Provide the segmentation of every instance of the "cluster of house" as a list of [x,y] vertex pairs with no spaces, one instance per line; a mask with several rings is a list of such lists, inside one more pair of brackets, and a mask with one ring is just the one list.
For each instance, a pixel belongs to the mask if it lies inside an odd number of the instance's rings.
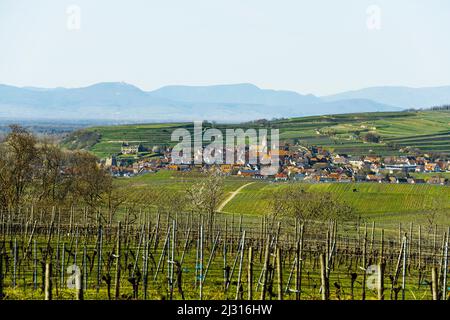
[[[450,159],[437,158],[427,154],[419,156],[388,156],[384,157],[372,155],[362,156],[353,156],[345,154],[334,154],[321,147],[315,147],[291,146],[286,144],[280,147],[278,154],[279,160],[279,170],[270,174],[262,174],[264,165],[258,164],[254,165],[243,162],[239,164],[227,164],[213,165],[226,175],[232,175],[257,179],[270,179],[274,181],[286,181],[291,180],[315,182],[367,182],[390,183],[405,183],[416,184],[425,183],[445,185],[450,183],[437,173],[450,171]],[[203,171],[208,170],[213,166],[205,164],[173,164],[171,160],[171,152],[170,148],[162,149],[157,156],[145,157],[132,162],[119,160],[114,156],[105,161],[113,176],[130,176],[162,170],[191,171]],[[412,177],[410,173],[433,173],[427,181]],[[248,149],[245,157],[248,159]]]
[[141,143],[135,144],[131,144],[127,142],[123,142],[121,146],[121,153],[125,155],[132,155],[137,154],[140,152],[146,151],[146,149]]

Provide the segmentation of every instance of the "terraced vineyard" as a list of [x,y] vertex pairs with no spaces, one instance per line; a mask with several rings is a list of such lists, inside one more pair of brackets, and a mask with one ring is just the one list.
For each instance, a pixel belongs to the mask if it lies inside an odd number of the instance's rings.
[[[64,146],[71,149],[76,148],[82,148],[90,150],[97,155],[101,157],[107,156],[111,154],[120,152],[121,148],[122,142],[126,141],[130,143],[141,143],[147,147],[151,147],[156,144],[165,144],[170,142],[170,133],[177,128],[190,127],[190,124],[172,123],[164,124],[144,124],[130,125],[110,126],[94,127],[75,132],[68,137],[63,142]],[[91,143],[80,143],[80,141],[84,141],[86,137],[92,136],[94,134],[98,135],[99,139],[97,142],[93,141],[87,141]]]
[[[399,154],[401,149],[408,148],[418,148],[423,152],[450,153],[450,111],[416,111],[414,112],[390,112],[332,115],[285,119],[272,121],[265,123],[261,122],[230,125],[220,124],[214,126],[219,129],[234,128],[276,128],[280,130],[280,137],[282,141],[293,143],[298,142],[305,145],[314,145],[323,146],[336,152],[356,155],[372,153],[383,155]],[[63,145],[68,148],[87,148],[100,157],[105,157],[119,152],[122,141],[135,142],[140,142],[145,146],[150,148],[155,145],[171,145],[175,143],[170,140],[172,131],[178,128],[185,128],[192,131],[193,127],[192,123],[169,123],[165,124],[145,124],[95,127],[76,132],[69,136],[63,141]],[[362,137],[366,132],[375,132],[380,135],[381,139],[379,143],[366,143]],[[211,127],[213,124],[205,124],[204,128]]]
[[[280,126],[282,134],[281,138],[287,140],[299,138],[309,144],[321,145],[340,153],[361,154],[374,153],[382,155],[396,154],[400,148],[408,147],[417,148],[424,152],[450,153],[450,112],[440,111],[419,111],[415,112],[400,112],[356,114],[300,118],[296,118],[275,122],[273,126]],[[381,143],[365,143],[356,137],[367,131],[377,132],[381,138]]]

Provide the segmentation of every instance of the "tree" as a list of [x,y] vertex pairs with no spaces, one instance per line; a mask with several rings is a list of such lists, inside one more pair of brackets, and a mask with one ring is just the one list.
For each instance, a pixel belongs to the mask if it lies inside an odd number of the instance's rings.
[[304,222],[311,220],[315,220],[322,221],[329,220],[344,221],[352,219],[355,215],[355,211],[353,207],[340,200],[331,193],[319,192],[306,192],[296,186],[290,186],[280,190],[272,195],[270,200],[271,208],[271,212],[274,218],[281,215],[287,215],[296,217],[299,221]]
[[219,172],[211,172],[197,183],[194,184],[186,190],[186,197],[190,209],[194,212],[202,214],[206,214],[207,220],[208,234],[212,237],[212,230],[216,209],[222,199],[223,189],[223,183],[224,179]]
[[70,154],[66,168],[66,172],[70,177],[71,184],[70,188],[73,204],[81,199],[92,209],[98,207],[106,198],[106,196],[113,186],[112,185],[112,178],[107,171],[102,168],[98,163],[96,157],[89,153],[84,151],[77,151]]
[[159,196],[155,199],[155,203],[157,207],[159,212],[166,213],[169,217],[175,213],[185,212],[188,200],[185,193],[177,191],[170,191],[166,190],[159,193]]
[[67,154],[60,149],[57,145],[44,140],[40,145],[36,156],[39,162],[39,163],[35,171],[35,175],[34,192],[36,197],[36,201],[45,205],[55,205],[63,201],[66,197],[68,192],[67,183],[67,179],[63,172]]
[[429,234],[430,233],[431,233],[433,229],[436,224],[440,214],[443,214],[444,212],[445,203],[446,199],[442,198],[433,198],[430,203],[429,203],[424,206],[424,214],[427,224]]
[[9,132],[0,145],[0,209],[18,212],[23,205],[37,205],[44,209],[55,206],[72,205],[86,205],[91,213],[102,205],[107,205],[110,210],[110,217],[124,200],[115,189],[112,182],[112,178],[108,171],[100,165],[98,159],[87,151],[65,151],[60,149],[58,145],[49,140],[38,139],[25,129],[16,125],[12,125]]
[[363,136],[363,140],[367,142],[375,143],[379,143],[380,141],[380,137],[377,133],[373,132],[368,132]]
[[26,191],[33,181],[34,168],[37,163],[36,159],[37,151],[36,144],[37,140],[34,136],[22,127],[15,125],[10,125],[10,132],[3,143],[0,158],[0,190],[2,193],[1,206],[8,207],[16,211],[25,200]]

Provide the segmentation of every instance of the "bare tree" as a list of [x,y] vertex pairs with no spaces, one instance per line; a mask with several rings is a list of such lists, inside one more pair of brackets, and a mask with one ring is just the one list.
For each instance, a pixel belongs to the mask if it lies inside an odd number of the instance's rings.
[[81,200],[92,210],[96,209],[100,204],[104,203],[108,193],[112,187],[112,178],[108,172],[98,164],[96,157],[89,153],[84,151],[77,151],[70,154],[68,162],[65,171],[70,177],[70,190],[73,204]]
[[11,125],[9,134],[7,135],[2,147],[0,163],[0,188],[3,194],[2,201],[2,206],[11,208],[16,211],[25,199],[26,191],[33,179],[34,168],[36,164],[36,158],[37,150],[35,137],[30,133],[21,127],[16,125]]
[[271,212],[274,218],[281,215],[287,215],[296,217],[300,221],[305,222],[308,220],[330,220],[343,221],[351,219],[355,214],[354,208],[350,206],[330,193],[320,192],[306,192],[298,186],[295,185],[283,188],[273,194],[269,199],[271,206]]
[[211,237],[212,233],[216,209],[222,199],[224,179],[218,172],[209,172],[203,179],[189,187],[186,191],[186,197],[189,205],[192,211],[201,214],[205,214],[207,219],[208,233]]
[[67,178],[64,174],[64,166],[67,156],[56,144],[45,141],[39,145],[37,157],[39,161],[39,165],[35,172],[34,194],[36,195],[37,201],[45,205],[56,205],[63,201],[66,197],[68,192],[67,183]]
[[436,225],[439,214],[443,211],[444,203],[443,203],[445,200],[441,198],[433,198],[430,204],[424,206],[424,215],[427,223],[428,231],[428,232],[432,232],[435,225]]
[[10,209],[17,212],[23,204],[37,204],[42,207],[62,205],[85,205],[93,212],[101,205],[108,204],[110,208],[118,206],[121,201],[114,189],[111,174],[100,165],[98,159],[93,155],[84,151],[64,151],[53,141],[43,139],[39,140],[32,134],[20,126],[12,125],[9,132],[0,146],[0,207],[4,209]]

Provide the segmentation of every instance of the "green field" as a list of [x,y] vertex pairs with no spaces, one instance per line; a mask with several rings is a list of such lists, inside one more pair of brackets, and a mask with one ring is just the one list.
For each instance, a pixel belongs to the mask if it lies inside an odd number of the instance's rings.
[[[266,124],[258,123],[248,123],[231,125],[219,124],[214,125],[217,129],[236,128],[276,128],[280,130],[280,138],[282,142],[299,143],[305,145],[314,145],[323,146],[335,152],[356,155],[372,153],[383,155],[399,154],[407,148],[418,148],[423,152],[450,154],[450,111],[415,111],[413,112],[386,112],[334,115],[294,118],[270,121]],[[100,157],[104,157],[119,152],[122,141],[135,142],[140,142],[145,146],[150,148],[156,145],[174,145],[170,138],[172,131],[177,128],[185,128],[192,131],[192,123],[165,123],[163,124],[140,124],[113,126],[94,127],[78,131],[70,135],[63,141],[63,145],[68,148],[84,148],[90,150]],[[375,132],[380,135],[381,139],[380,143],[366,143],[362,138],[366,132]],[[204,126],[204,128],[211,127],[212,123]]]
[[450,172],[440,172],[438,173],[413,173],[411,174],[414,178],[423,179],[426,181],[433,177],[441,177],[449,179],[450,177]]
[[[322,183],[318,184],[300,183],[294,184],[308,192],[328,192],[332,193],[353,207],[359,216],[368,221],[374,221],[388,224],[407,223],[411,222],[418,223],[427,223],[427,214],[431,208],[436,208],[438,212],[435,223],[445,224],[450,222],[450,187],[424,184],[420,185],[397,184],[359,183]],[[293,183],[274,183],[263,181],[257,181],[235,177],[230,177],[225,180],[223,200],[227,198],[230,193],[241,186],[250,182],[255,182],[242,189],[224,208],[222,212],[249,215],[259,215],[269,213],[270,209],[269,201],[274,193],[287,187]],[[161,171],[157,173],[131,178],[122,178],[115,180],[118,186],[129,189],[134,188],[156,187],[160,190],[170,193],[175,192],[181,192],[198,179],[194,174],[184,174],[174,171]]]
[[[184,173],[177,171],[165,170],[161,170],[155,173],[148,173],[143,175],[135,176],[131,178],[121,178],[115,179],[115,183],[120,187],[127,188],[137,188],[149,186],[166,190],[169,192],[181,192],[193,184],[199,181],[200,177],[205,176],[199,173],[192,173],[190,172]],[[252,182],[252,179],[246,179],[238,177],[229,177],[225,180],[224,187],[224,191],[225,193],[233,191],[245,183]]]
[[[424,213],[432,207],[441,209],[439,213],[439,222],[443,224],[450,221],[450,188],[442,186],[363,183],[331,183],[315,184],[297,183],[298,187],[308,192],[330,192],[355,208],[357,213],[366,220],[387,223],[410,222],[425,223],[426,219]],[[256,213],[264,213],[269,211],[269,198],[276,191],[282,190],[287,184],[277,184],[255,183],[242,190],[223,210],[227,212]]]

